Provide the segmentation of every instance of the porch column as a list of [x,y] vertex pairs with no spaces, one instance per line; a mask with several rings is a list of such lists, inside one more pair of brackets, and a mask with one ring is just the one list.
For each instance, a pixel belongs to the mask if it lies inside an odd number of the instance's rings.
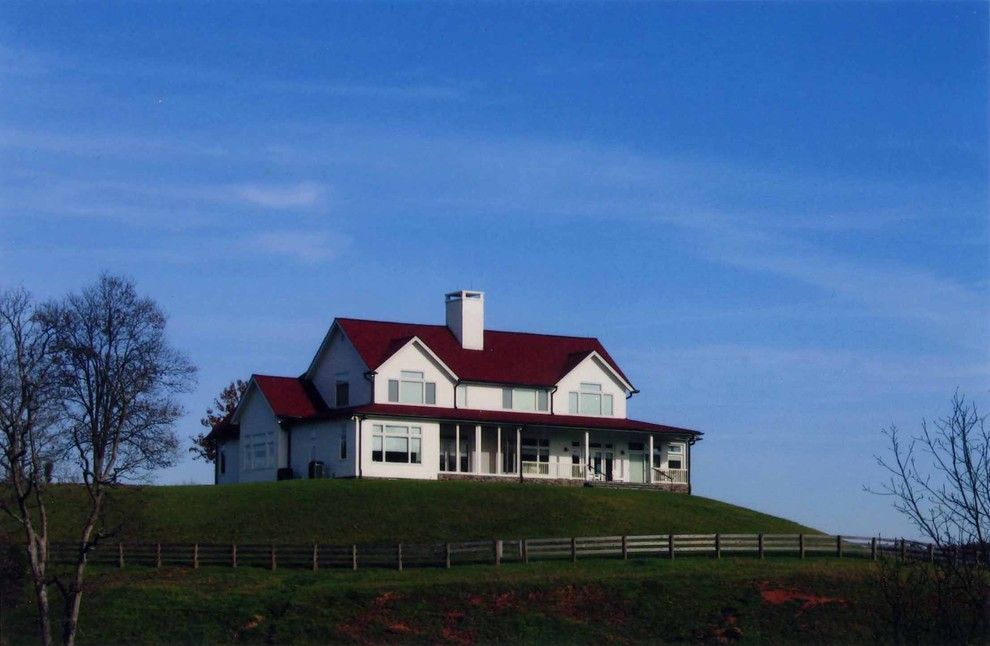
[[477,474],[482,474],[481,461],[481,453],[482,431],[481,424],[475,426],[475,446],[474,457],[473,472]]
[[503,471],[502,466],[502,454],[501,449],[502,445],[501,438],[501,428],[499,425],[497,428],[496,457],[495,473],[500,475]]
[[520,480],[524,479],[523,478],[522,466],[521,445],[521,427],[517,427],[516,432],[516,453],[515,460],[516,466]]
[[591,464],[590,449],[590,442],[589,433],[586,429],[584,433],[584,442],[585,480],[590,480],[590,468]]
[[653,461],[654,447],[654,437],[650,433],[648,441],[648,483],[653,485],[654,481]]
[[455,472],[460,472],[460,428],[459,424],[455,424]]

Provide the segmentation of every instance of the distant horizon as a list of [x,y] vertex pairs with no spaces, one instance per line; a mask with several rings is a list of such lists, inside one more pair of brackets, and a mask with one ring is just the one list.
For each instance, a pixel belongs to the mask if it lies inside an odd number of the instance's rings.
[[925,419],[947,415],[956,388],[990,414],[990,245],[988,101],[990,6],[963,4],[850,4],[310,5],[294,7],[184,4],[38,7],[10,4],[0,10],[0,288],[22,285],[42,299],[81,289],[104,271],[128,275],[169,314],[168,337],[200,367],[198,388],[183,399],[181,464],[155,475],[159,483],[212,482],[212,469],[185,452],[207,407],[227,383],[254,373],[300,375],[336,316],[443,324],[443,294],[466,287],[486,292],[486,329],[597,337],[642,393],[631,399],[629,416],[704,431],[691,468],[695,493],[779,516],[832,533],[915,535],[887,499],[863,491],[885,478],[872,456],[886,452],[881,430],[892,423],[913,434]]

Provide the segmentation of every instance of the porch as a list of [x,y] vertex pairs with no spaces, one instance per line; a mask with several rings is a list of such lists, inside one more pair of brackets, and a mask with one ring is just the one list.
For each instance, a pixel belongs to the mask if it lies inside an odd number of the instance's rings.
[[689,460],[690,438],[643,432],[525,426],[509,426],[474,424],[441,424],[439,438],[439,479],[510,479],[554,482],[562,484],[613,483],[617,486],[624,485],[653,486],[664,489],[689,490]]

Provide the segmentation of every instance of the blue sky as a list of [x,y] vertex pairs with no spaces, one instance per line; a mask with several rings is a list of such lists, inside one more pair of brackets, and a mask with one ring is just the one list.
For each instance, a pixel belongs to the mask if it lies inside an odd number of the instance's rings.
[[[0,285],[23,284],[44,298],[79,288],[105,270],[132,275],[171,315],[171,336],[201,369],[180,434],[195,434],[202,410],[227,381],[254,373],[297,374],[304,369],[334,315],[441,323],[443,292],[461,287],[486,290],[488,327],[599,336],[642,392],[631,401],[632,416],[705,430],[693,464],[696,492],[783,515],[836,533],[908,532],[887,501],[861,491],[881,478],[871,456],[883,450],[880,429],[891,422],[913,431],[923,418],[943,414],[956,387],[990,409],[990,229],[988,225],[988,9],[986,4],[692,4],[276,5],[170,3],[157,5],[3,5],[0,24]],[[188,461],[160,476],[160,482],[208,481],[211,467]]]

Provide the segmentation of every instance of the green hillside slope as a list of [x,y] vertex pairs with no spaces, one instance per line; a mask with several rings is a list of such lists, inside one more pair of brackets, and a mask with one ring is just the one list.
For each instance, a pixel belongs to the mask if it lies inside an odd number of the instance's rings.
[[[119,540],[158,542],[294,542],[349,543],[450,541],[493,538],[550,537],[669,533],[790,533],[814,531],[789,521],[707,498],[652,491],[625,491],[515,483],[492,483],[360,480],[313,480],[219,486],[130,487],[115,492],[109,506],[108,523],[119,530]],[[74,486],[54,487],[51,502],[54,540],[68,540],[67,521],[80,513],[84,493]]]

